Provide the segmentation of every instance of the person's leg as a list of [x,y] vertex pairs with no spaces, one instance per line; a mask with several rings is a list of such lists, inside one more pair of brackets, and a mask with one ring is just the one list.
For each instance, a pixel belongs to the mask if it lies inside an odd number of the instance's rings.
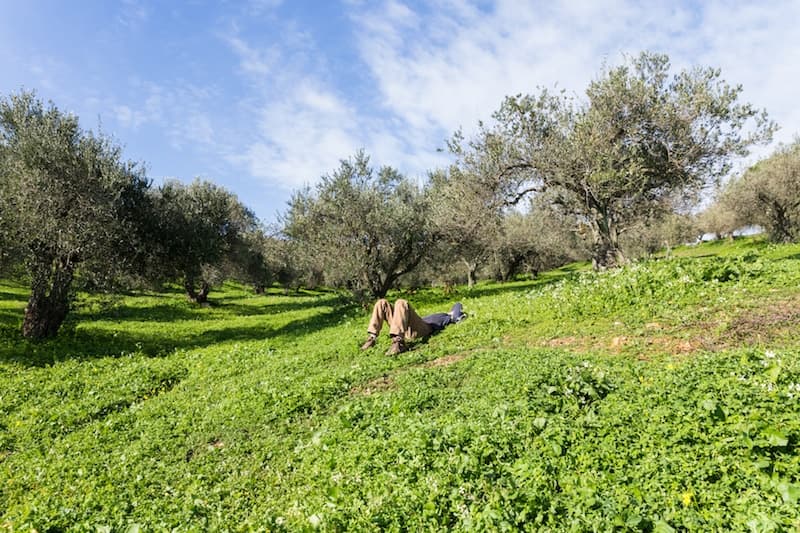
[[381,330],[384,322],[388,323],[391,325],[393,317],[392,306],[386,299],[379,299],[374,306],[367,330],[369,334],[377,337]]
[[393,315],[389,322],[390,328],[390,335],[402,338],[413,339],[427,337],[432,333],[432,327],[423,321],[410,304],[405,299],[398,299],[395,303]]
[[377,338],[382,328],[384,322],[389,323],[392,319],[392,307],[386,299],[380,299],[375,303],[368,327],[368,336],[361,348],[363,350],[367,350],[373,347],[377,342]]

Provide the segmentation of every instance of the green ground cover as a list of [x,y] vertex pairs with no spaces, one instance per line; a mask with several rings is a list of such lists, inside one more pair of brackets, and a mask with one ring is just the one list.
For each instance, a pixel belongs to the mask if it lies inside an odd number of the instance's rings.
[[26,291],[14,283],[0,283],[0,528],[14,531],[321,530],[797,531],[800,517],[800,246],[772,246],[754,238],[673,250],[670,257],[637,263],[623,270],[596,274],[579,264],[543,274],[538,280],[482,285],[448,294],[435,290],[400,293],[424,313],[442,310],[459,298],[472,316],[396,358],[383,357],[388,338],[366,354],[359,351],[368,315],[330,292],[256,296],[232,284],[211,295],[215,305],[204,309],[187,304],[179,293],[139,294],[113,298],[81,297],[62,337],[33,344],[17,338]]

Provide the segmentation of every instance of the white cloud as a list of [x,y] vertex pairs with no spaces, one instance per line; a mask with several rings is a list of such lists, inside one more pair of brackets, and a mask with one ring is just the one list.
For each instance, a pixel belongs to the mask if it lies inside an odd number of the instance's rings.
[[38,54],[27,58],[22,63],[22,68],[26,70],[35,84],[32,88],[49,93],[57,92],[66,77],[69,68],[53,56],[43,56]]
[[316,84],[312,79],[297,80],[295,90],[286,94],[279,100],[262,103],[263,107],[259,113],[257,124],[257,136],[249,142],[243,155],[234,156],[234,160],[245,163],[252,174],[289,189],[298,187],[311,182],[336,167],[339,160],[355,152],[359,147],[359,141],[355,132],[356,120],[355,111],[347,106],[333,93]]
[[[360,118],[357,110],[332,88],[320,81],[328,76],[309,57],[313,55],[313,46],[307,34],[289,27],[282,48],[271,46],[265,49],[252,45],[236,34],[222,37],[239,59],[239,70],[249,88],[250,95],[243,103],[248,131],[242,134],[241,148],[228,154],[227,159],[270,185],[287,191],[313,182],[336,167],[340,159],[347,157],[363,146],[360,133]],[[264,58],[269,56],[269,65],[262,61],[263,68],[253,68],[254,58]]]
[[145,117],[143,113],[134,110],[127,105],[116,105],[112,108],[116,120],[124,127],[133,129],[137,128],[145,121]]
[[[795,134],[800,123],[800,109],[793,104],[800,75],[800,44],[794,23],[800,16],[800,3],[784,0],[754,4],[723,1],[704,3],[644,3],[622,0],[541,3],[497,0],[488,12],[477,9],[472,2],[451,0],[437,4],[428,12],[413,13],[396,0],[390,0],[380,5],[354,11],[352,18],[357,26],[360,52],[375,79],[387,110],[430,141],[435,132],[451,132],[462,126],[469,132],[480,120],[486,120],[506,95],[538,91],[537,87],[559,87],[581,95],[588,82],[596,76],[604,63],[619,64],[624,54],[637,54],[641,49],[669,53],[676,68],[697,65],[721,67],[726,81],[745,84],[744,99],[769,110],[777,121],[792,125]],[[431,149],[421,144],[419,150]]]
[[133,80],[132,84],[134,98],[124,102],[119,102],[120,96],[113,97],[109,96],[99,99],[95,98],[86,102],[99,109],[110,109],[114,120],[125,129],[141,131],[149,127],[154,127],[163,131],[172,147],[180,152],[191,145],[198,145],[215,152],[224,152],[229,149],[219,141],[211,115],[214,109],[213,101],[219,95],[212,89],[188,84],[168,86]]
[[242,72],[248,76],[259,77],[266,76],[271,73],[273,66],[277,59],[277,55],[276,51],[272,50],[261,51],[247,45],[244,40],[236,36],[229,36],[224,39],[239,57],[240,60],[239,65]]
[[143,24],[148,20],[150,14],[148,8],[143,4],[136,0],[123,0],[117,16],[117,22],[127,28],[137,28]]
[[283,2],[283,0],[249,0],[246,6],[246,11],[251,14],[262,14],[260,13],[271,11],[279,7]]
[[613,65],[645,49],[669,54],[676,69],[696,65],[722,67],[724,80],[745,85],[744,99],[769,110],[775,119],[796,134],[800,113],[793,104],[800,60],[800,41],[794,37],[793,21],[800,17],[800,4],[784,0],[757,4],[732,4],[728,1],[659,3],[622,0],[541,3],[498,0],[487,11],[466,0],[445,0],[415,8],[400,0],[387,0],[379,4],[354,0],[346,3],[353,26],[350,31],[365,67],[363,83],[372,85],[373,94],[368,106],[348,92],[347,82],[326,66],[326,52],[316,45],[313,35],[289,23],[277,46],[257,46],[235,34],[224,39],[239,59],[238,70],[252,87],[245,104],[254,118],[240,150],[230,153],[227,158],[271,185],[287,190],[315,181],[360,148],[365,148],[376,164],[388,164],[416,177],[449,161],[446,155],[435,152],[456,129],[474,130],[479,120],[487,120],[507,94],[537,92],[539,87],[562,88],[579,96],[605,64]]
[[[800,72],[800,46],[795,23],[800,17],[798,0],[684,0],[645,2],[630,0],[576,0],[568,2],[541,2],[537,0],[436,0],[430,3],[401,0],[341,0],[335,6],[345,10],[345,19],[331,7],[324,18],[310,15],[293,3],[276,0],[250,0],[221,4],[198,19],[197,35],[216,35],[219,40],[169,36],[175,51],[186,45],[180,67],[164,74],[146,64],[129,75],[140,79],[104,79],[101,72],[73,63],[73,57],[94,57],[20,44],[4,34],[0,60],[10,81],[20,77],[57,102],[78,109],[86,121],[99,116],[123,130],[119,137],[138,139],[147,159],[162,158],[172,173],[209,169],[229,185],[257,181],[274,189],[276,198],[335,169],[339,161],[364,147],[376,165],[389,164],[414,177],[449,161],[447,155],[436,151],[459,126],[469,135],[480,120],[487,121],[506,95],[539,91],[537,87],[562,88],[580,96],[605,63],[618,64],[624,55],[649,50],[668,53],[676,69],[696,65],[721,67],[724,80],[744,86],[743,99],[767,110],[782,127],[776,140],[787,142],[800,132],[800,107],[795,104]],[[124,31],[132,46],[140,39],[162,38],[154,22],[182,11],[141,0],[125,0],[112,9],[106,25]],[[221,61],[219,51],[208,47],[221,44],[233,54],[234,61]]]
[[800,41],[797,37],[796,21],[800,16],[800,3],[795,1],[775,2],[760,4],[734,4],[718,1],[708,5],[703,25],[703,38],[707,45],[700,55],[700,60],[704,63],[720,67],[725,78],[734,83],[741,83],[743,87],[743,99],[767,110],[782,128],[776,135],[776,141],[790,142],[800,131],[800,109],[796,104],[797,87],[800,83]]
[[177,148],[181,148],[187,144],[196,144],[208,146],[213,146],[216,142],[215,131],[209,116],[202,112],[196,111],[187,111],[186,114],[176,121],[168,131],[173,144]]

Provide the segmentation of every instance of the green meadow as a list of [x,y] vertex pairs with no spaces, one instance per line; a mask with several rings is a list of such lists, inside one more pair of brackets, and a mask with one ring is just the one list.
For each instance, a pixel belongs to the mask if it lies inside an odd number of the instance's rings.
[[800,522],[800,245],[775,246],[753,238],[688,247],[617,270],[595,273],[577,263],[523,282],[478,284],[474,289],[403,291],[390,296],[408,298],[421,314],[445,310],[459,299],[470,317],[392,359],[383,355],[390,342],[385,334],[376,348],[361,353],[368,313],[332,291],[254,294],[241,286],[227,285],[211,293],[211,307],[191,305],[179,291],[105,296],[81,295],[57,340],[29,343],[18,335],[28,290],[15,282],[0,282],[0,531],[444,531],[799,531]]

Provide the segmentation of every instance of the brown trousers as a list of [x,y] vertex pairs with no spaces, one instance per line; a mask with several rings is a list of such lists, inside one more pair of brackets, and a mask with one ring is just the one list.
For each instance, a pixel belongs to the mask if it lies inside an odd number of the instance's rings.
[[380,299],[375,304],[368,328],[369,334],[379,335],[385,321],[389,326],[389,332],[391,336],[400,335],[407,339],[423,338],[429,336],[433,330],[431,326],[424,322],[405,299],[398,299],[393,306],[385,299]]

